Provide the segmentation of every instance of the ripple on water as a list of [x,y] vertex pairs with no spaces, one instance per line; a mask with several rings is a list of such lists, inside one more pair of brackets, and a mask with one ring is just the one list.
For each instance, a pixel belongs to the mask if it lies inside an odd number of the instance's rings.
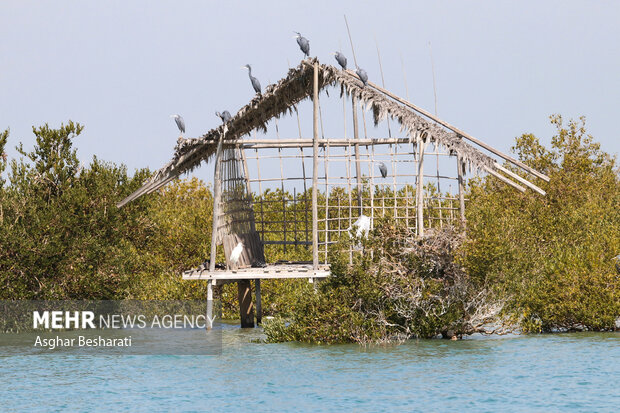
[[224,350],[220,356],[33,356],[1,356],[2,410],[77,410],[100,411],[118,410],[159,411],[231,410],[250,409],[257,411],[323,411],[346,410],[358,411],[431,410],[523,410],[613,411],[620,403],[620,333],[584,333],[471,339],[459,341],[427,340],[411,341],[400,346],[364,347],[354,345],[316,346],[297,344],[258,344],[249,342],[261,336],[260,330],[243,330],[226,326],[223,332]]

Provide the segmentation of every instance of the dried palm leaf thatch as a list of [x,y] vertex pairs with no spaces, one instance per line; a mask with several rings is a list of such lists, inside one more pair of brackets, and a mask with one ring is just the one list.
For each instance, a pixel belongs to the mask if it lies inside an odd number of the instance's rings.
[[[178,139],[173,158],[144,183],[142,187],[117,204],[121,207],[145,194],[152,193],[183,173],[192,171],[204,161],[208,161],[215,153],[218,140],[235,141],[255,129],[265,131],[270,120],[294,112],[296,104],[311,97],[313,93],[313,66],[317,59],[306,59],[298,66],[289,70],[287,76],[275,84],[269,85],[262,94],[258,94],[246,105],[239,110],[227,124],[227,131],[222,124],[198,138]],[[408,108],[392,100],[381,92],[370,87],[362,87],[361,81],[350,72],[340,70],[332,66],[319,64],[319,91],[329,86],[340,85],[341,94],[354,95],[366,107],[372,109],[375,125],[389,116],[400,123],[402,132],[406,133],[414,143],[419,137],[426,141],[436,142],[453,153],[458,153],[463,161],[471,169],[485,169],[493,166],[494,160],[465,142],[456,134],[426,120]]]

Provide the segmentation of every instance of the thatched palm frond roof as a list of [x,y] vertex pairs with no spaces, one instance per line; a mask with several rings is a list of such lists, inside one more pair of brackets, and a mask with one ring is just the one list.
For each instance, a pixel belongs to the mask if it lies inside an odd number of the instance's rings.
[[[239,110],[228,123],[226,134],[223,125],[213,129],[198,138],[188,139],[179,139],[172,159],[145,182],[143,186],[119,203],[119,208],[145,194],[151,193],[186,172],[190,172],[215,154],[219,138],[234,141],[248,134],[255,129],[266,131],[268,122],[285,114],[290,114],[296,110],[296,104],[305,99],[311,98],[313,93],[313,65],[317,63],[317,59],[306,59],[298,66],[289,70],[287,76],[275,84],[268,86],[262,95],[257,95],[246,105]],[[422,117],[406,106],[394,101],[377,89],[363,86],[360,80],[350,72],[341,70],[329,65],[319,64],[319,90],[332,86],[340,86],[341,94],[345,93],[356,96],[360,101],[372,109],[375,124],[389,116],[400,123],[402,132],[414,140],[419,137],[431,142],[436,142],[450,151],[459,155],[462,161],[471,169],[489,171],[496,163],[494,159],[467,143],[458,135]]]

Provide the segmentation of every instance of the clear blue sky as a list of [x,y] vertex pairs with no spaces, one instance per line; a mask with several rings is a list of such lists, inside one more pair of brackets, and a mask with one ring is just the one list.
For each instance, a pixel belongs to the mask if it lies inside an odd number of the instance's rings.
[[381,50],[387,88],[405,97],[401,60],[403,56],[411,101],[432,111],[434,104],[428,42],[432,42],[436,70],[439,117],[506,152],[518,135],[531,131],[547,143],[553,132],[547,117],[556,112],[568,118],[586,115],[590,131],[609,153],[618,154],[620,147],[616,121],[620,107],[620,2],[606,1],[417,1],[351,1],[339,3],[327,1],[105,1],[5,1],[0,2],[0,129],[11,127],[9,155],[15,156],[14,146],[21,140],[28,149],[35,142],[30,127],[47,122],[54,127],[70,119],[87,127],[76,143],[81,159],[87,163],[94,154],[103,159],[128,165],[130,170],[141,167],[158,168],[170,159],[178,133],[170,114],[181,113],[187,122],[187,137],[199,136],[220,122],[212,112],[228,108],[233,114],[254,95],[241,65],[251,63],[264,86],[284,76],[288,63],[297,64],[301,55],[291,31],[301,31],[311,42],[311,54],[333,64],[331,52],[341,47],[352,61],[343,15],[348,16],[359,62],[378,84],[380,79],[375,43],[375,35]]

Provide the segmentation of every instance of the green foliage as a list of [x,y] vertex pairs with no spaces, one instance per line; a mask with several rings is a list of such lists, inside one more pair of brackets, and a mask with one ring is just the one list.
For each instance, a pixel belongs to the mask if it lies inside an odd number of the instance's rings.
[[[269,341],[306,341],[318,343],[358,342],[363,343],[401,340],[413,337],[433,337],[440,334],[450,337],[470,332],[472,328],[471,300],[474,295],[467,276],[455,261],[454,252],[463,238],[449,226],[440,231],[436,231],[423,239],[418,239],[406,228],[396,227],[388,221],[379,222],[366,240],[357,239],[342,241],[341,248],[335,249],[330,259],[333,277],[321,283],[317,292],[297,296],[293,306],[294,312],[291,323],[287,326],[282,319],[276,319],[264,326]],[[347,243],[360,244],[364,251],[355,253],[350,264]]]
[[5,182],[2,176],[6,168],[8,159],[6,152],[5,153],[6,144],[8,140],[9,130],[7,130],[0,132],[0,190],[1,192]]
[[586,131],[585,120],[571,121],[564,127],[561,116],[553,116],[551,120],[558,130],[551,142],[553,149],[547,150],[534,135],[524,135],[518,138],[513,149],[523,162],[549,175],[550,182],[537,182],[548,194],[541,196],[533,192],[519,193],[492,178],[477,181],[471,185],[467,213],[469,241],[464,252],[464,262],[474,280],[494,285],[497,294],[507,300],[506,314],[521,322],[526,331],[545,331],[586,327],[590,329],[611,329],[620,312],[620,279],[614,269],[612,258],[620,252],[620,181],[614,158],[605,153]]
[[[407,185],[394,194],[389,187],[375,187],[373,195],[387,206],[385,219],[375,219],[375,229],[366,241],[344,237],[329,252],[334,277],[320,284],[317,291],[305,280],[271,280],[262,282],[263,314],[277,316],[264,324],[271,341],[351,342],[381,342],[416,337],[449,336],[470,333],[499,307],[493,303],[504,303],[503,312],[527,331],[547,331],[566,328],[610,329],[620,312],[620,282],[611,258],[620,252],[620,179],[615,161],[586,133],[583,119],[564,126],[559,116],[551,118],[558,130],[549,151],[532,135],[519,136],[513,149],[521,160],[552,177],[549,183],[537,182],[548,194],[544,197],[531,191],[520,193],[491,177],[472,182],[469,191],[467,239],[454,232],[429,231],[431,235],[421,241],[391,221],[392,206],[400,208],[397,213],[414,218],[413,187]],[[212,192],[198,179],[182,180],[118,209],[114,204],[138,188],[150,173],[144,169],[129,177],[125,167],[95,159],[81,167],[72,141],[80,135],[83,126],[70,122],[55,130],[47,125],[33,129],[37,143],[30,152],[18,145],[19,159],[8,162],[5,151],[10,131],[0,132],[0,299],[205,299],[206,282],[181,280],[180,272],[200,265],[210,255]],[[298,222],[287,227],[287,240],[311,241],[311,220],[302,201],[310,202],[310,188],[304,192],[266,191],[262,197],[254,196],[257,229],[265,231],[266,240],[281,239],[282,221]],[[357,207],[357,190],[349,196],[342,188],[334,188],[329,194],[319,193],[319,218],[333,230],[342,229],[341,208]],[[266,245],[267,260],[310,260],[312,251],[306,245]],[[238,318],[236,284],[216,287],[224,318]],[[439,208],[425,212],[425,227],[437,230]],[[348,245],[362,248],[349,262]],[[431,184],[424,189],[431,197],[440,194]],[[431,205],[450,207],[447,200],[431,200]],[[366,201],[371,197],[367,185],[361,194]],[[218,248],[218,263],[223,261],[223,249]]]
[[57,299],[116,298],[123,295],[133,270],[129,237],[144,232],[137,215],[141,209],[140,204],[125,210],[118,210],[114,202],[135,187],[146,177],[146,172],[138,172],[133,179],[128,179],[126,168],[104,163],[95,158],[87,168],[81,168],[72,141],[82,130],[81,125],[70,122],[55,130],[48,127],[33,128],[37,143],[32,151],[26,152],[20,144],[17,151],[25,157],[12,162],[9,177],[10,185],[4,190],[2,200],[2,219],[0,223],[0,281],[2,298]]

